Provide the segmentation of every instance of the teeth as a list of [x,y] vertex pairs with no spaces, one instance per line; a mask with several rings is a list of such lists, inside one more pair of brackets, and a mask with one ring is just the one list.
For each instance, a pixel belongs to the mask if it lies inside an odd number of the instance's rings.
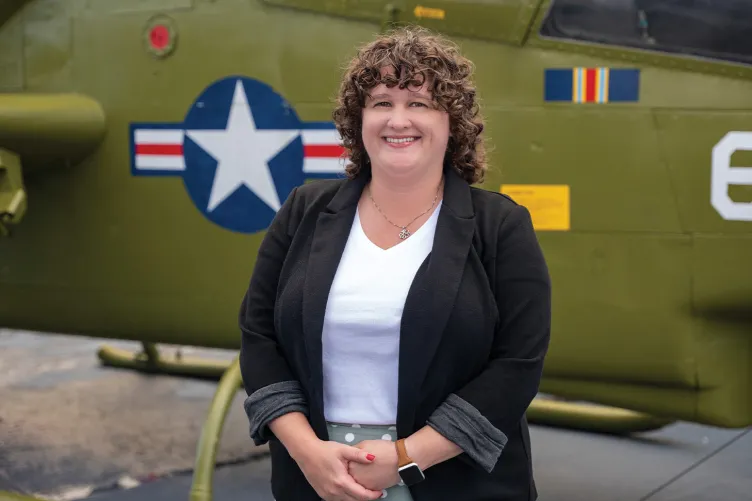
[[398,138],[400,139],[392,138],[388,138],[387,136],[386,141],[392,143],[405,143],[412,142],[416,139],[414,138]]

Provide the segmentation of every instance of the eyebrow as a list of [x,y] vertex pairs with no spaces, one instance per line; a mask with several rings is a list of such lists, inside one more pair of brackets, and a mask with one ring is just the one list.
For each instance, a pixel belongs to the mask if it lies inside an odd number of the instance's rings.
[[[369,94],[370,99],[389,99],[391,96],[385,93],[380,93],[382,94],[370,95]],[[418,93],[413,91],[409,91],[409,93],[412,97],[416,97],[425,99],[430,100],[430,97],[424,94]]]

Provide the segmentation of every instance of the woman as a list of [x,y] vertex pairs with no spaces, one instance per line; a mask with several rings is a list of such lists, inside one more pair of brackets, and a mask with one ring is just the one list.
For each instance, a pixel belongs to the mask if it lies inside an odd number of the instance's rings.
[[421,29],[407,28],[382,36],[359,51],[344,75],[334,118],[350,160],[347,179],[309,183],[293,191],[265,235],[240,313],[242,335],[241,364],[251,436],[257,445],[269,442],[272,465],[272,490],[276,501],[347,501],[386,498],[399,501],[536,500],[525,411],[538,390],[550,329],[550,280],[527,210],[503,195],[469,186],[482,180],[486,167],[480,117],[469,63],[452,44]]

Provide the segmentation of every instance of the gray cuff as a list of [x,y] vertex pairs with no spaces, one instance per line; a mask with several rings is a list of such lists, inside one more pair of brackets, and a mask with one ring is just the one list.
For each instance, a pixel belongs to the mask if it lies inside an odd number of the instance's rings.
[[274,436],[268,428],[268,424],[275,419],[285,414],[298,411],[308,415],[307,402],[299,381],[285,381],[271,384],[259,389],[246,398],[244,402],[244,408],[249,420],[250,435],[256,445],[262,445]]
[[461,448],[466,454],[486,471],[491,473],[508,439],[505,434],[498,429],[473,406],[455,394],[451,394],[442,405],[437,408],[427,421],[428,425]]

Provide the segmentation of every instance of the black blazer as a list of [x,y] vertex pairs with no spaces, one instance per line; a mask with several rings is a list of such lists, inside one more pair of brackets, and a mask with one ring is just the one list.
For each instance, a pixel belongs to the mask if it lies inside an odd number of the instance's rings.
[[[530,501],[538,498],[532,472],[530,440],[524,412],[537,392],[550,336],[550,278],[528,211],[504,195],[470,186],[452,170],[447,168],[443,201],[438,219],[433,249],[417,272],[405,303],[401,327],[397,425],[397,435],[403,439],[423,427],[431,414],[452,392],[465,399],[509,439],[493,471],[489,474],[464,454],[426,470],[426,480],[410,488],[415,501]],[[307,400],[310,425],[321,440],[329,440],[324,416],[321,334],[328,294],[353,222],[357,203],[371,173],[365,172],[353,180],[315,181],[293,190],[264,237],[240,316],[242,339],[240,363],[247,394],[280,381],[300,381]],[[320,500],[282,444],[273,435],[269,442],[272,465],[272,491],[276,501],[316,501]]]

